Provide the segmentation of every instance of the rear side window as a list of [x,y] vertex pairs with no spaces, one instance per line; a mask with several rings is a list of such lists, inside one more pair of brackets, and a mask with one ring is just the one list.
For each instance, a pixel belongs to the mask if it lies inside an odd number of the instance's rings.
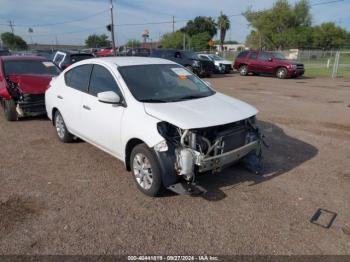
[[91,76],[89,88],[89,93],[92,95],[97,96],[97,94],[101,92],[112,91],[116,92],[121,97],[121,93],[119,88],[114,78],[110,72],[105,68],[102,66],[98,65],[94,65]]
[[92,65],[81,65],[83,66],[79,66],[72,69],[66,73],[65,74],[65,81],[66,85],[70,87],[80,91],[87,92],[90,75],[91,71]]
[[257,52],[253,52],[249,55],[249,59],[256,60],[257,58]]
[[269,53],[263,52],[261,54],[260,52],[259,59],[259,60],[266,61],[268,61],[270,57],[271,57]]
[[243,58],[247,56],[248,52],[249,51],[242,51],[244,52],[240,52],[237,57],[238,58]]

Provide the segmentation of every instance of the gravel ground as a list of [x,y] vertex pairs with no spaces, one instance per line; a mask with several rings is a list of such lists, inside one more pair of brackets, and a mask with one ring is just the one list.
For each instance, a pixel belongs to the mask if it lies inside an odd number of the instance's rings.
[[[305,78],[284,80],[267,77],[241,77],[234,74],[208,79],[219,91],[246,101],[259,109],[260,123],[271,147],[264,152],[264,176],[252,175],[240,166],[231,167],[219,174],[202,176],[199,183],[210,191],[202,197],[184,197],[170,193],[160,198],[150,198],[138,192],[130,174],[125,171],[122,163],[94,147],[82,141],[71,144],[61,144],[56,137],[55,131],[46,118],[26,119],[13,123],[6,122],[1,114],[0,119],[0,254],[193,254],[350,254],[350,80],[309,79]],[[327,229],[310,223],[310,219],[319,207],[338,213],[331,228]]]

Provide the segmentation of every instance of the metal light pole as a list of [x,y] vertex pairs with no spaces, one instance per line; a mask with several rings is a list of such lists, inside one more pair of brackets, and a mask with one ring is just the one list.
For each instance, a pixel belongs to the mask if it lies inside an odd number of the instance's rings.
[[111,23],[111,31],[112,43],[113,53],[115,57],[116,55],[116,49],[115,40],[114,29],[113,14],[113,5],[112,1],[114,0],[110,0],[110,7]]

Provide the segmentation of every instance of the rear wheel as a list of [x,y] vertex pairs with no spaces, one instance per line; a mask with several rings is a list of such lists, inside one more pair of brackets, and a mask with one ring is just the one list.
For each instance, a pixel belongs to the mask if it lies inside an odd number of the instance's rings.
[[139,144],[132,150],[130,160],[130,164],[133,177],[139,190],[145,194],[152,197],[157,196],[162,193],[164,189],[162,183],[161,173],[158,161],[154,153],[144,144]]
[[74,140],[74,136],[70,133],[66,127],[65,123],[62,116],[59,111],[56,111],[55,115],[54,116],[54,126],[55,126],[58,137],[61,142],[66,143],[72,142]]
[[280,79],[285,79],[287,77],[287,73],[288,73],[286,68],[282,67],[280,68],[278,68],[276,72],[276,76]]
[[18,115],[16,110],[16,106],[15,102],[11,99],[12,100],[4,100],[3,103],[3,107],[5,116],[8,121],[17,121],[18,119]]
[[247,76],[248,74],[248,69],[247,65],[241,65],[239,68],[239,72],[241,76]]

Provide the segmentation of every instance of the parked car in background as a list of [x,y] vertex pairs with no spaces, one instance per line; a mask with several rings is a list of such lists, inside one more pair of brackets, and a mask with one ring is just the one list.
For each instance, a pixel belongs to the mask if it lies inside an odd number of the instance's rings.
[[57,76],[60,72],[59,68],[51,61],[43,57],[33,56],[6,56],[4,57],[0,57],[0,101],[4,111],[6,119],[9,121],[14,121],[21,117],[42,115],[46,113],[45,106],[45,92],[53,76]]
[[94,58],[94,56],[93,54],[85,53],[74,52],[64,51],[57,51],[54,56],[53,58],[53,62],[62,70],[75,63],[76,62],[87,59]]
[[193,72],[197,75],[203,77],[209,77],[213,74],[215,70],[215,66],[213,62],[207,59],[203,59],[199,57],[196,53],[190,51],[186,51],[174,49],[152,49],[150,53],[150,57],[155,57],[167,59],[175,62],[186,67],[189,71]]
[[215,65],[216,71],[214,72],[219,73],[230,73],[230,72],[232,69],[232,62],[221,57],[217,55],[213,54],[198,54],[198,56],[202,59],[206,59],[213,62]]
[[106,48],[102,48],[96,51],[95,54],[95,55],[99,57],[103,57],[114,56],[113,48],[112,47],[108,47]]
[[8,49],[5,48],[1,48],[3,49],[0,49],[0,56],[7,56],[11,55],[11,54]]
[[248,104],[215,91],[208,83],[203,81],[180,65],[166,59],[135,57],[113,57],[84,60],[67,69],[51,81],[45,97],[48,117],[52,120],[60,142],[71,142],[76,135],[124,162],[127,170],[131,171],[139,191],[151,196],[159,195],[165,187],[178,193],[191,194],[197,175],[209,171],[216,172],[241,160],[246,163],[259,163],[261,154],[260,143],[261,136],[257,127],[255,117],[257,110]]
[[244,51],[239,54],[235,60],[234,64],[234,68],[239,71],[240,74],[244,76],[248,75],[249,73],[260,74],[267,74],[274,75],[281,79],[289,77],[295,77],[302,76],[305,72],[304,65],[295,61],[287,59],[282,53],[278,52],[254,51]]
[[146,48],[130,48],[132,49],[128,49],[126,53],[126,56],[134,56],[149,57],[150,55],[150,51],[151,53],[150,49]]

